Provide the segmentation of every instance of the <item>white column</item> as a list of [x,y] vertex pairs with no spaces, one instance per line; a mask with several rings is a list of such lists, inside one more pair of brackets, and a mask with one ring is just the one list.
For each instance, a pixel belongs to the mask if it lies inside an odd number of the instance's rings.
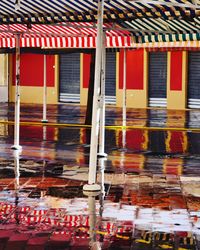
[[48,122],[47,117],[47,80],[45,79],[47,79],[46,75],[47,77],[46,66],[46,56],[44,53],[44,69],[43,84],[43,117],[42,122],[44,123]]
[[99,149],[98,156],[101,157],[106,157],[107,155],[105,152],[105,79],[106,61],[106,39],[106,35],[104,31],[102,34],[103,41],[102,50],[102,60],[101,77],[101,88],[100,105],[100,126],[99,143]]
[[16,34],[16,80],[15,97],[15,116],[14,133],[14,144],[11,148],[15,150],[21,150],[22,147],[19,144],[20,126],[20,34]]
[[122,104],[123,102],[122,107],[122,127],[123,125],[122,134],[122,144],[123,148],[125,147],[126,143],[126,49],[124,49],[124,57],[123,62],[124,60],[123,69],[123,95]]
[[99,130],[100,108],[99,101],[100,103],[100,84],[101,76],[102,54],[102,42],[103,20],[103,16],[104,0],[98,0],[98,11],[97,32],[97,44],[96,49],[95,68],[94,89],[93,103],[92,120],[91,138],[90,149],[89,170],[88,185],[84,185],[83,189],[85,190],[96,191],[101,190],[101,189],[100,185],[96,184],[96,179],[97,157],[97,152],[98,142]]

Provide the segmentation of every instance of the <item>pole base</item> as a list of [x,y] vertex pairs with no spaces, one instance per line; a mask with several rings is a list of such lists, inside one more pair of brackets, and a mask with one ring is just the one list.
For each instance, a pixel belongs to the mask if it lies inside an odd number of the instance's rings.
[[48,120],[41,120],[42,123],[48,123]]
[[14,145],[10,147],[12,148],[10,149],[17,150],[21,151],[22,150],[22,146],[18,145]]
[[101,186],[97,184],[85,184],[83,187],[83,194],[87,196],[98,196],[100,194],[101,190]]
[[97,153],[97,157],[99,158],[103,158],[108,156],[108,154],[104,153]]

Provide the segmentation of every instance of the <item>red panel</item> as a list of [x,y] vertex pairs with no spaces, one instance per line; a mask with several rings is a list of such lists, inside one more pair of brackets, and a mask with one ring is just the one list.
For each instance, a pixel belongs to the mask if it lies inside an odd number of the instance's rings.
[[[126,72],[127,76],[127,84],[126,82],[127,89],[132,89],[141,90],[143,89],[143,85],[144,67],[144,51],[143,49],[139,49],[137,50],[132,50],[128,51],[127,49],[127,68]],[[123,87],[123,52],[120,52],[119,65],[119,88],[122,89]]]
[[123,67],[124,63],[123,65],[124,52],[122,49],[119,54],[119,89],[123,89],[123,75],[124,77],[123,71]]
[[87,88],[89,87],[90,73],[90,68],[91,58],[91,54],[83,54],[83,88]]
[[174,51],[172,52],[171,53],[170,70],[170,90],[181,91],[182,89],[182,51]]
[[[20,85],[23,86],[43,86],[44,63],[44,55],[32,54],[21,54],[20,63]],[[55,75],[54,71],[55,57],[52,55],[48,55],[47,58],[47,86],[49,87],[53,87],[54,85],[54,75]],[[16,73],[15,56],[13,56],[13,72],[12,70],[13,76],[13,85],[15,85],[15,75]]]

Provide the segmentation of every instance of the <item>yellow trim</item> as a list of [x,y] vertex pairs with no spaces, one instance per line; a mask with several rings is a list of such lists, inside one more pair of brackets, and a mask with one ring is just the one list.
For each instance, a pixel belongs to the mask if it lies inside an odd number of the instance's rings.
[[13,68],[12,59],[13,55],[11,54],[9,54],[8,57],[8,68],[9,76],[8,80],[9,90],[9,95],[8,93],[9,98],[9,102],[13,101],[11,97],[12,97],[12,83],[13,81],[12,76]]
[[59,56],[57,55],[55,55],[55,62],[54,66],[55,64],[54,68],[55,72],[54,70],[55,78],[55,91],[57,92],[55,98],[57,99],[53,100],[58,103],[59,99]]
[[80,105],[87,105],[88,91],[89,88],[83,88],[83,65],[84,67],[83,62],[83,53],[80,53]]
[[149,56],[148,52],[144,49],[143,48],[144,54],[144,77],[143,79],[144,83],[143,83],[144,85],[145,97],[143,106],[146,107],[148,106],[148,82],[149,78],[148,80],[149,66],[148,68],[149,62]]
[[119,65],[120,67],[119,62],[119,57],[120,53],[118,52],[116,52],[116,106],[118,107],[122,107],[122,100],[123,90],[121,89],[119,89]]
[[167,98],[167,108],[171,108],[169,107],[171,104],[172,101],[172,104],[173,106],[173,103],[174,105],[173,100],[171,101],[170,96],[170,79],[171,73],[170,69],[171,61],[171,53],[169,50],[167,53],[167,94],[166,92]]
[[7,57],[8,59],[8,54],[0,54],[0,67],[1,71],[0,78],[0,86],[7,86],[8,84],[8,79],[7,81],[8,73],[7,74],[8,67],[8,62]]
[[182,51],[182,85],[183,83],[182,87],[184,96],[185,96],[184,105],[185,109],[187,106],[187,88],[188,72],[188,51]]

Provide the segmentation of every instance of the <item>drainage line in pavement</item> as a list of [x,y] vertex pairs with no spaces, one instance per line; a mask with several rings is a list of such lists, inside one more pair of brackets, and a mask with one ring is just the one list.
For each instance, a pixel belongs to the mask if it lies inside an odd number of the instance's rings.
[[[111,125],[106,125],[105,128],[108,129],[115,130],[120,129],[118,130],[128,129],[132,129],[151,130],[170,131],[177,131],[194,132],[200,132],[200,128],[194,128],[168,127],[155,127],[137,126],[133,126],[135,125],[129,126]],[[59,127],[68,127],[87,128],[91,128],[91,125],[80,124],[76,124],[58,123],[50,123],[34,122],[30,122],[22,121],[21,120],[20,125],[33,126],[40,126]],[[3,124],[14,125],[14,121],[6,121],[0,120],[0,124]]]

